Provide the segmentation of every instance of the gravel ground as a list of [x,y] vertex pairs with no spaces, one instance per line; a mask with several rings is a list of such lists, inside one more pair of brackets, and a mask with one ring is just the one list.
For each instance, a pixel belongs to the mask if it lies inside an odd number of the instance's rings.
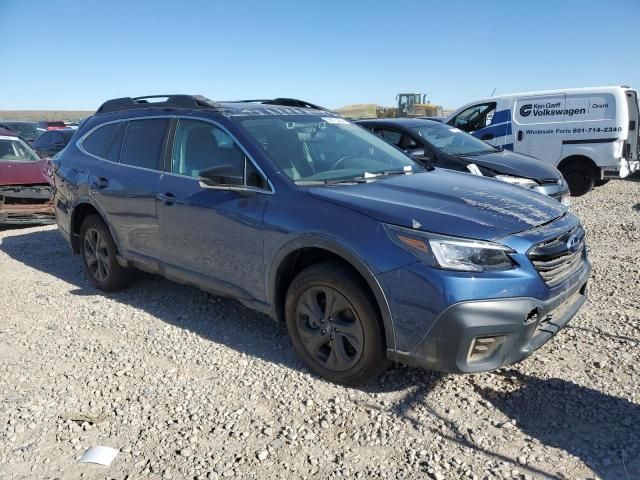
[[[588,303],[567,328],[523,364],[489,374],[454,376],[397,366],[363,389],[350,389],[330,384],[310,373],[292,352],[285,329],[234,301],[220,298],[149,275],[142,275],[129,291],[107,295],[92,289],[83,273],[80,258],[73,256],[53,226],[0,230],[0,478],[84,479],[351,478],[401,478],[472,479],[501,478],[640,479],[640,182],[614,181],[574,201],[574,209],[586,225],[594,270]],[[110,467],[74,463],[87,448],[98,444],[121,449]]]

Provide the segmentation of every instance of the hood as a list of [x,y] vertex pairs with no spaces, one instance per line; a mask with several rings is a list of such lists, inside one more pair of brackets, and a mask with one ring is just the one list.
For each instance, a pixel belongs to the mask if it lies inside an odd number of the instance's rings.
[[45,158],[37,161],[24,161],[6,162],[0,161],[0,185],[22,185],[45,184],[49,184],[50,182],[47,172],[48,168],[48,162]]
[[412,228],[417,222],[422,230],[443,234],[485,240],[492,240],[545,224],[566,213],[566,208],[555,200],[527,189],[492,179],[440,169],[436,169],[430,172],[392,177],[373,181],[365,184],[311,187],[307,190],[314,197],[346,207],[386,223]]
[[547,181],[551,180],[556,181],[562,178],[561,173],[554,167],[533,157],[505,150],[470,156],[461,155],[457,157],[464,160],[495,171],[501,174],[506,174],[520,177],[524,177],[539,181]]

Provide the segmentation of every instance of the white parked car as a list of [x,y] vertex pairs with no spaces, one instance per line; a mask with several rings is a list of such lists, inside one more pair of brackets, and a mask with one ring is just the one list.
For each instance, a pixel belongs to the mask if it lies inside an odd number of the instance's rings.
[[624,85],[610,87],[582,88],[512,94],[478,100],[467,104],[446,117],[443,121],[469,133],[493,145],[536,157],[557,167],[563,174],[573,195],[582,195],[611,178],[623,178],[640,169],[638,92]]

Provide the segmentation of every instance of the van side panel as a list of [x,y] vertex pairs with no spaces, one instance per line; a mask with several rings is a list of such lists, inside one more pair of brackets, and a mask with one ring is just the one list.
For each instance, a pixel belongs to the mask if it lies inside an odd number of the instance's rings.
[[514,151],[535,157],[553,165],[557,164],[562,154],[562,142],[566,134],[564,126],[566,107],[566,96],[562,94],[539,96],[515,97],[512,102],[512,107],[514,127]]

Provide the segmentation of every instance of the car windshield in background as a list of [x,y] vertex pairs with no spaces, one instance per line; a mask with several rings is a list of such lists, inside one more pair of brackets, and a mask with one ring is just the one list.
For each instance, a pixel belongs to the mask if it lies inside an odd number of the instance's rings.
[[34,124],[24,123],[4,123],[12,131],[17,133],[24,138],[28,140],[33,140],[37,138],[39,134],[38,130]]
[[315,115],[252,117],[241,121],[242,125],[286,175],[297,183],[327,183],[358,180],[412,172],[421,172],[425,169],[383,140],[360,127],[341,118],[331,117],[319,117]]
[[35,152],[22,140],[14,137],[0,136],[0,162],[27,161],[36,161],[40,159]]
[[475,154],[479,153],[494,152],[496,148],[458,129],[442,123],[434,122],[430,122],[430,124],[411,128],[430,144],[437,149],[447,154],[454,155]]

